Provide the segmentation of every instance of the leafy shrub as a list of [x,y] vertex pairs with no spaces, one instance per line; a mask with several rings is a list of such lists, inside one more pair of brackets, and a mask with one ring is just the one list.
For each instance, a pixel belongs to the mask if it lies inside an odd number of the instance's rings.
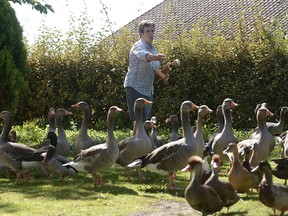
[[[164,126],[166,118],[173,113],[179,115],[180,104],[185,100],[191,100],[198,105],[205,104],[214,110],[228,96],[240,105],[233,110],[233,127],[237,129],[256,127],[256,117],[253,111],[257,103],[267,102],[270,110],[276,114],[273,120],[278,116],[279,107],[287,103],[286,94],[287,90],[288,70],[286,66],[288,62],[288,42],[277,20],[264,22],[259,11],[250,25],[254,28],[247,29],[245,18],[240,13],[236,31],[231,30],[231,24],[229,20],[223,23],[218,23],[214,21],[208,22],[204,19],[192,25],[190,30],[181,29],[178,25],[179,36],[172,34],[176,24],[171,21],[167,26],[167,30],[154,41],[159,51],[166,54],[169,59],[180,58],[181,66],[172,71],[168,82],[164,81],[155,86],[155,99],[153,105],[153,115],[156,115],[160,126]],[[28,64],[32,72],[24,76],[28,84],[21,93],[22,97],[15,118],[18,123],[35,118],[46,118],[49,107],[62,107],[69,109],[71,105],[81,100],[85,101],[90,105],[91,113],[91,128],[98,130],[106,129],[106,115],[110,106],[116,105],[125,110],[116,121],[116,126],[120,129],[132,127],[129,120],[123,85],[125,75],[127,70],[129,51],[134,41],[139,40],[127,29],[123,29],[115,34],[103,40],[102,34],[90,35],[91,22],[84,11],[78,20],[71,18],[71,29],[65,34],[54,29],[50,29],[44,26],[42,34],[34,46],[30,47],[29,53]],[[76,114],[71,118],[79,128],[82,118],[81,113],[72,111]],[[207,120],[208,125],[216,125],[216,116],[212,114]],[[191,116],[191,122],[195,122],[197,116],[194,112]],[[220,31],[216,26],[220,26],[226,30]],[[208,29],[212,30],[213,34],[209,34]]]

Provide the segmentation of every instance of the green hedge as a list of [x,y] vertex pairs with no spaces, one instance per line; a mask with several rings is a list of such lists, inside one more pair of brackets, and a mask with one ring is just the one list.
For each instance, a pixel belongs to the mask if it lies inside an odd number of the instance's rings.
[[[286,100],[288,89],[287,83],[288,75],[287,63],[288,57],[288,42],[286,36],[276,21],[269,23],[264,23],[260,17],[256,17],[251,29],[245,28],[245,19],[239,15],[237,28],[235,32],[228,21],[220,25],[226,31],[220,31],[215,24],[202,20],[192,26],[189,31],[181,30],[182,33],[177,36],[171,34],[173,21],[167,27],[167,31],[157,37],[155,43],[159,51],[166,54],[170,60],[180,58],[181,66],[171,72],[169,81],[163,81],[155,87],[154,113],[158,118],[160,125],[164,125],[164,121],[170,114],[178,114],[181,103],[185,100],[191,100],[197,104],[206,104],[214,110],[227,96],[239,103],[239,107],[233,110],[233,128],[250,128],[256,126],[256,119],[253,111],[257,103],[266,102],[276,117],[268,120],[273,121],[279,116],[280,106],[288,105]],[[83,100],[90,104],[92,112],[92,127],[96,129],[102,129],[106,127],[106,116],[108,109],[111,105],[117,105],[125,110],[117,125],[121,128],[131,127],[128,117],[123,81],[127,70],[129,51],[132,45],[139,38],[125,29],[102,41],[101,35],[90,35],[89,31],[91,23],[85,15],[79,18],[81,25],[72,27],[64,38],[61,32],[44,27],[43,32],[34,46],[30,48],[28,62],[31,72],[24,77],[28,84],[23,90],[15,120],[20,123],[25,120],[42,117],[46,118],[50,106],[68,108],[78,101]],[[71,119],[76,122],[81,123],[82,116],[77,112]],[[216,119],[213,113],[208,120],[208,124],[216,124]],[[196,114],[192,114],[191,120],[196,120]],[[213,35],[206,32],[213,30]]]

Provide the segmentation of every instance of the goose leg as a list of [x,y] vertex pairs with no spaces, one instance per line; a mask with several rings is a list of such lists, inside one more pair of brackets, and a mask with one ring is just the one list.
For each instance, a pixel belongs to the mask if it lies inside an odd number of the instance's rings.
[[97,185],[98,187],[102,187],[103,185],[103,180],[101,175],[97,175]]
[[137,168],[136,170],[139,177],[142,181],[146,180],[146,179],[141,170],[142,169]]
[[21,175],[22,174],[18,173],[16,175],[16,179],[15,184],[18,185],[19,179]]
[[125,171],[127,175],[128,179],[127,180],[128,182],[132,182],[130,174],[130,169],[125,167]]
[[24,179],[27,184],[29,182],[31,178],[30,177],[29,172],[25,172],[24,174],[23,172]]
[[171,173],[169,176],[168,183],[168,189],[173,189],[174,191],[175,187],[174,182],[175,177],[175,173]]
[[97,185],[98,179],[97,174],[93,173],[92,174],[92,179],[94,187],[98,186]]

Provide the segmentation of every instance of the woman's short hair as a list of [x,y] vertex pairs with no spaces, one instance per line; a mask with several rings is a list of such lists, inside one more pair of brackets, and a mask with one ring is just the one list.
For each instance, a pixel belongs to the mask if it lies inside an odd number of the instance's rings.
[[140,34],[144,33],[144,27],[148,27],[152,26],[155,30],[155,23],[153,21],[149,20],[142,20],[139,24],[139,34],[142,35]]

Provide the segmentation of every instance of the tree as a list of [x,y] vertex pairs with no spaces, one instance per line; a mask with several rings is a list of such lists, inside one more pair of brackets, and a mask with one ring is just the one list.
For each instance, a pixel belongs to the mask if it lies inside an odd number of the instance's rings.
[[25,84],[24,79],[24,74],[28,72],[28,69],[26,65],[26,56],[27,52],[23,42],[22,33],[23,31],[16,17],[15,12],[7,0],[2,0],[0,3],[0,75],[1,79],[0,84],[0,110],[6,109],[10,111],[15,112],[17,107],[17,103],[19,98],[19,93],[21,89]]
[[47,14],[48,12],[48,10],[52,12],[54,12],[54,11],[51,5],[47,4],[43,4],[36,0],[7,0],[12,2],[15,3],[19,3],[21,5],[23,4],[21,3],[28,4],[32,5],[32,8],[35,9],[41,13],[43,13]]

